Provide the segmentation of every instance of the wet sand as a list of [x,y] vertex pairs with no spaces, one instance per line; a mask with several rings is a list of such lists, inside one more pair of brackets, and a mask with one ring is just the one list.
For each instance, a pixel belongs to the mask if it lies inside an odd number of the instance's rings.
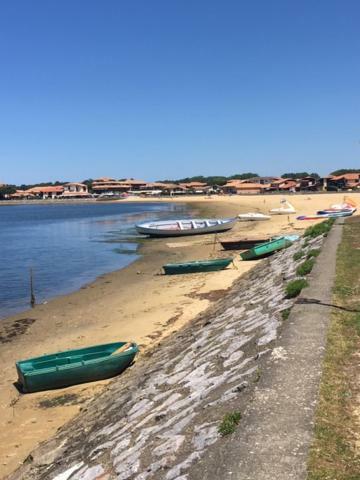
[[[168,334],[179,329],[221,296],[239,276],[250,269],[257,262],[241,262],[237,252],[223,252],[219,243],[214,243],[214,236],[205,235],[183,238],[144,240],[141,250],[142,258],[122,270],[101,276],[93,283],[72,294],[61,297],[0,322],[0,359],[2,366],[0,386],[0,475],[4,476],[16,468],[39,443],[48,438],[103,388],[109,381],[95,382],[59,390],[20,395],[13,385],[16,375],[14,364],[16,360],[55,351],[117,340],[134,340],[139,344],[142,352],[157,343]],[[299,232],[315,222],[296,221],[295,217],[300,214],[309,214],[343,200],[344,194],[298,195],[289,197],[297,210],[297,215],[274,216],[270,221],[238,223],[232,232],[217,235],[217,239],[250,234],[269,235],[290,232]],[[180,198],[181,202],[189,201],[203,214],[215,216],[230,216],[249,211],[259,211],[266,213],[270,208],[279,207],[280,195],[267,196],[230,196],[194,199]],[[219,272],[181,276],[160,276],[161,267],[165,262],[205,258],[224,257],[235,256],[235,267]],[[360,203],[360,194],[349,195]]]

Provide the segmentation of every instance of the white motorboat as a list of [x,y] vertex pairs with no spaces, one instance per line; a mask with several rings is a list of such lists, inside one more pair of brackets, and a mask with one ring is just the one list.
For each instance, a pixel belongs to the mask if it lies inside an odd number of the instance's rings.
[[275,208],[270,210],[270,213],[274,215],[291,214],[297,213],[294,207],[291,203],[284,199],[280,201],[281,205],[279,208]]
[[326,214],[339,213],[343,212],[348,213],[350,212],[351,214],[355,213],[357,209],[356,206],[357,206],[355,202],[351,201],[346,202],[346,200],[344,203],[340,204],[334,204],[330,206],[330,208],[322,210],[317,211],[317,214]]
[[260,213],[254,212],[248,212],[250,213],[239,214],[238,217],[240,221],[259,221],[270,220],[271,216]]
[[170,220],[152,221],[136,225],[137,232],[154,237],[170,237],[201,234],[222,232],[232,229],[238,219],[234,218],[229,218],[227,219],[186,219]]

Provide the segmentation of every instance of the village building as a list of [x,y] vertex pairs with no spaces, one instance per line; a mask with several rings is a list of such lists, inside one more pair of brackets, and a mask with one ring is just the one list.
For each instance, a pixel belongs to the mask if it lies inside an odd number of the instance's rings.
[[92,186],[92,191],[97,194],[109,194],[109,195],[122,193],[126,193],[134,191],[139,191],[146,186],[147,182],[140,180],[131,179],[121,180],[116,180],[112,178],[107,177],[103,177],[93,181]]
[[108,177],[103,177],[93,181],[92,186],[92,191],[96,194],[110,194],[110,195],[127,192],[129,186],[125,186],[124,183]]
[[274,182],[284,180],[280,177],[266,176],[261,177],[257,176],[258,177],[253,177],[246,179],[242,180],[240,180],[244,182],[255,183],[268,186]]
[[84,198],[89,197],[92,195],[88,192],[88,188],[86,184],[79,183],[73,182],[71,182],[64,185],[64,190],[61,196],[64,198]]
[[358,173],[349,173],[341,175],[335,176],[327,176],[322,178],[321,180],[324,190],[349,190],[360,189],[360,172]]
[[206,183],[202,182],[198,182],[195,181],[193,182],[180,183],[179,186],[183,188],[184,188],[187,193],[196,193],[198,194],[205,193],[208,186]]
[[289,178],[282,178],[271,182],[270,187],[270,191],[284,191],[295,192],[297,187],[298,187],[298,183],[296,180]]
[[62,195],[64,191],[64,187],[62,186],[38,186],[24,191],[25,194],[32,195],[34,199],[35,198],[47,199],[49,198],[54,199],[58,198]]
[[262,193],[269,188],[269,184],[263,184],[247,181],[249,180],[231,180],[225,184],[222,188],[223,192],[229,194],[257,194]]
[[303,191],[314,191],[318,189],[319,183],[316,178],[311,176],[301,178],[297,179],[289,178],[283,178],[273,181],[270,186],[269,191],[286,191],[290,192]]
[[311,176],[306,176],[308,177],[304,177],[297,180],[298,182],[298,188],[296,188],[300,191],[315,191],[317,190],[319,186],[319,182],[316,178]]
[[33,194],[28,191],[20,190],[16,190],[16,192],[8,195],[10,199],[19,200],[31,199],[36,198],[35,194]]
[[129,189],[127,190],[129,191],[139,191],[145,187],[146,187],[147,183],[147,182],[142,180],[138,180],[131,178],[132,179],[127,179],[123,181],[120,182]]
[[171,195],[178,186],[178,185],[173,183],[155,182],[147,182],[146,185],[141,187],[140,190],[140,194],[143,195]]

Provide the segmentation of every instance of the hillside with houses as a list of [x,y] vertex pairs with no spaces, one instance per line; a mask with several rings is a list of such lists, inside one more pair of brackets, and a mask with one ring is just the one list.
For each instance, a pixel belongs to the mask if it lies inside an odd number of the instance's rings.
[[204,181],[164,181],[150,182],[132,178],[119,180],[109,177],[87,180],[81,183],[77,182],[72,182],[35,185],[28,188],[0,183],[0,199],[13,200],[48,199],[124,198],[130,195],[148,196],[152,197],[163,196],[199,195],[225,194],[229,195],[248,194],[261,194],[282,192],[286,193],[326,191],[360,191],[360,171],[343,171],[348,173],[332,174],[322,177],[316,174],[298,176],[291,174],[280,177],[270,176],[263,176],[244,174],[231,177],[193,177]]

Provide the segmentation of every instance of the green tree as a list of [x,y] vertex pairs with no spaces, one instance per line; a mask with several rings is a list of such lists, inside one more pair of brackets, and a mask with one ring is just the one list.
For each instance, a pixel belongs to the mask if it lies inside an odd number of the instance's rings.
[[91,179],[87,179],[81,182],[86,185],[87,185],[88,189],[91,189],[92,188],[93,180],[94,179],[89,178]]
[[360,169],[340,169],[330,173],[330,175],[334,175],[334,176],[347,174],[348,173],[360,173]]
[[281,178],[287,178],[296,179],[303,178],[309,176],[310,176],[308,172],[294,172],[292,173],[283,173],[285,174],[281,175]]
[[5,185],[1,187],[0,188],[0,199],[3,199],[8,195],[15,193],[17,188],[16,187],[15,185]]
[[256,173],[248,172],[249,173],[237,174],[233,175],[227,178],[231,179],[235,179],[244,180],[251,178],[258,177],[260,176]]

